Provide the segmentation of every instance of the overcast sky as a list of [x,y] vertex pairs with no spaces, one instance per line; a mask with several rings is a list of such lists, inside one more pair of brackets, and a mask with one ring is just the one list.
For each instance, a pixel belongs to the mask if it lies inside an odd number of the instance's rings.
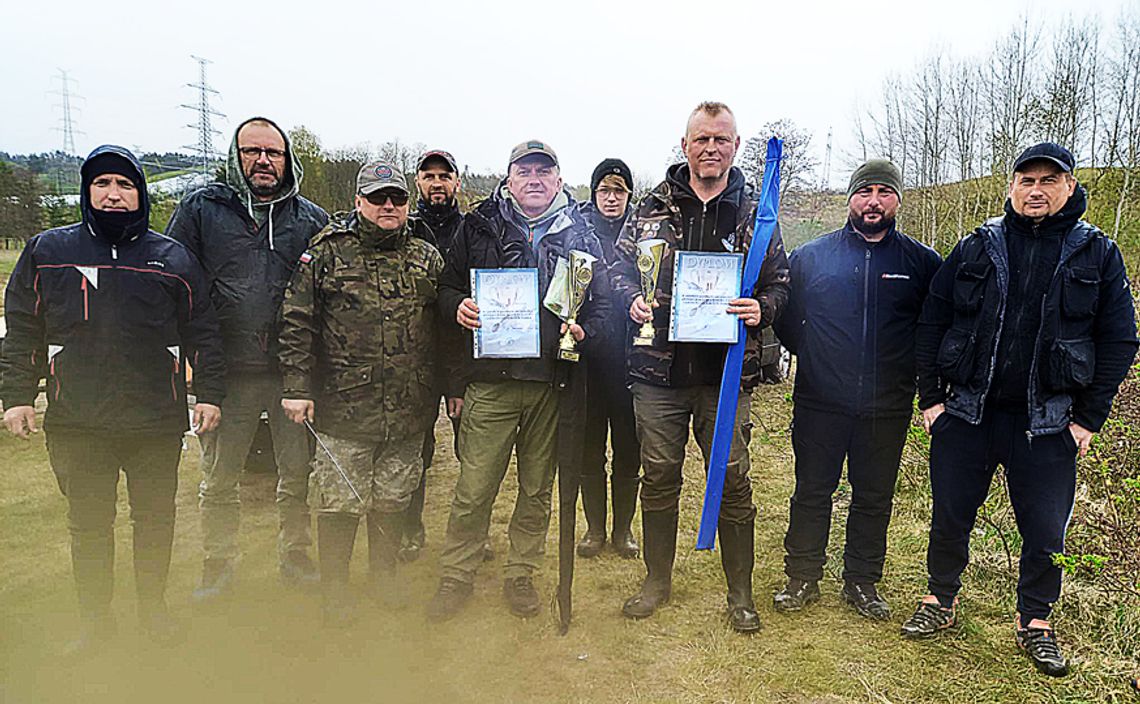
[[989,0],[844,2],[584,1],[563,3],[420,0],[405,2],[219,2],[76,2],[8,3],[0,52],[1,150],[20,154],[61,148],[56,69],[68,69],[83,100],[76,102],[76,152],[84,154],[99,143],[112,142],[147,151],[174,151],[196,141],[194,114],[177,106],[195,101],[196,54],[210,59],[208,82],[220,92],[217,148],[224,149],[242,118],[262,113],[288,128],[305,124],[330,148],[399,139],[450,149],[461,163],[477,171],[503,170],[511,146],[524,139],[543,138],[557,150],[567,182],[584,183],[598,160],[612,155],[626,159],[635,172],[658,178],[693,106],[703,99],[722,100],[734,108],[742,137],[752,136],[768,121],[787,117],[810,132],[821,161],[829,127],[834,133],[832,183],[844,183],[850,171],[846,156],[853,146],[851,119],[858,100],[873,100],[887,74],[905,73],[939,47],[957,58],[982,54],[1024,14],[1051,23],[1071,13],[1098,15],[1108,23],[1118,14],[1123,0],[1038,0],[1032,3]]

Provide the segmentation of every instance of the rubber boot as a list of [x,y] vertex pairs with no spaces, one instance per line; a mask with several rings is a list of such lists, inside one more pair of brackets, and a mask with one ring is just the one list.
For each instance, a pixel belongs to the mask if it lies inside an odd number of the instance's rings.
[[79,638],[64,646],[62,655],[67,658],[83,658],[99,650],[101,646],[114,637],[116,631],[111,608],[115,546],[111,530],[101,531],[72,529],[71,534],[71,550],[73,573],[78,601],[81,627]]
[[659,606],[668,602],[671,592],[671,578],[676,546],[678,514],[676,509],[670,511],[652,512],[642,511],[644,548],[643,558],[647,568],[647,575],[640,591],[625,602],[622,611],[626,617],[636,619],[646,618],[652,615]]
[[621,557],[630,559],[638,557],[641,549],[633,537],[632,528],[632,522],[635,512],[640,481],[639,477],[628,478],[613,476],[611,482],[613,517],[612,546]]
[[337,628],[346,627],[351,621],[353,611],[348,592],[349,565],[354,545],[359,519],[356,515],[344,513],[323,513],[318,515],[318,557],[321,577],[322,610],[325,626]]
[[587,523],[587,531],[577,546],[577,553],[580,557],[589,558],[597,556],[602,550],[606,541],[607,502],[606,489],[606,475],[603,470],[601,474],[582,475],[580,483],[583,507]]
[[729,624],[736,631],[742,633],[752,633],[760,630],[760,623],[752,595],[752,575],[754,563],[754,521],[738,524],[721,519],[718,524],[720,539],[722,565],[725,573],[728,590],[727,599]]
[[390,513],[372,511],[367,514],[367,525],[370,585],[373,595],[379,604],[389,609],[399,609],[406,605],[405,595],[397,575],[397,556],[400,548],[401,530],[405,524],[406,514],[402,512]]
[[165,593],[170,564],[174,529],[173,514],[170,521],[150,522],[136,521],[133,530],[133,562],[140,624],[145,634],[154,642],[164,645],[171,645],[180,642],[185,634],[182,626],[170,617],[165,600]]

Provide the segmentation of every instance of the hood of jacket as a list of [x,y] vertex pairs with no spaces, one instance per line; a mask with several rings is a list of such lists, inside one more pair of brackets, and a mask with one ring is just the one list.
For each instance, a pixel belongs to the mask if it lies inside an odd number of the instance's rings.
[[[88,155],[80,169],[81,181],[80,195],[81,215],[84,225],[97,237],[115,242],[132,240],[148,231],[150,206],[149,197],[147,192],[145,174],[140,163],[130,150],[116,145],[103,145],[96,148]],[[90,185],[98,173],[94,173],[93,163],[96,158],[111,155],[121,158],[138,177],[131,179],[139,186],[139,207],[137,211],[130,211],[138,217],[127,218],[121,236],[113,237],[102,231],[90,200]]]
[[[294,151],[293,146],[286,132],[270,119],[262,117],[251,117],[236,127],[229,149],[225,171],[225,185],[231,187],[252,214],[253,207],[267,207],[281,202],[298,195],[303,177],[303,168]],[[277,192],[271,199],[263,201],[257,199],[251,191],[241,165],[240,155],[238,151],[238,134],[244,126],[254,121],[265,122],[273,126],[281,135],[286,148],[286,160],[283,176]]]

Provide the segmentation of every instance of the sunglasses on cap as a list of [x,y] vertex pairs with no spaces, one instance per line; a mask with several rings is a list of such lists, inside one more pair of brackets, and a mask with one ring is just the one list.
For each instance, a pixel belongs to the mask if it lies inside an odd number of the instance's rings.
[[364,197],[370,204],[378,206],[384,205],[386,201],[391,201],[392,205],[399,207],[407,204],[409,200],[409,194],[395,190],[391,190],[385,189],[368,194]]

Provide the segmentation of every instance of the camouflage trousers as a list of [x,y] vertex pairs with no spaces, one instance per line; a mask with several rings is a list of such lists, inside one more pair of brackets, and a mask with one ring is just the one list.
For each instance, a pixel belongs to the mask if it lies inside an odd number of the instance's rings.
[[[319,512],[324,513],[344,513],[361,516],[373,511],[384,513],[402,513],[407,509],[423,475],[422,445],[424,436],[417,434],[381,442],[373,442],[335,437],[318,431],[319,442],[313,460],[313,468],[318,482],[320,497]],[[333,457],[345,475],[338,470]]]
[[308,434],[305,428],[290,421],[281,409],[281,379],[274,373],[254,373],[250,374],[232,374],[227,377],[227,394],[221,407],[224,420],[215,431],[199,436],[203,477],[199,489],[199,500],[205,557],[209,559],[233,559],[239,554],[237,539],[240,520],[239,484],[263,411],[267,412],[278,476],[276,499],[279,516],[278,550],[281,557],[291,551],[305,551],[311,544],[311,535],[308,496],[311,452]]

